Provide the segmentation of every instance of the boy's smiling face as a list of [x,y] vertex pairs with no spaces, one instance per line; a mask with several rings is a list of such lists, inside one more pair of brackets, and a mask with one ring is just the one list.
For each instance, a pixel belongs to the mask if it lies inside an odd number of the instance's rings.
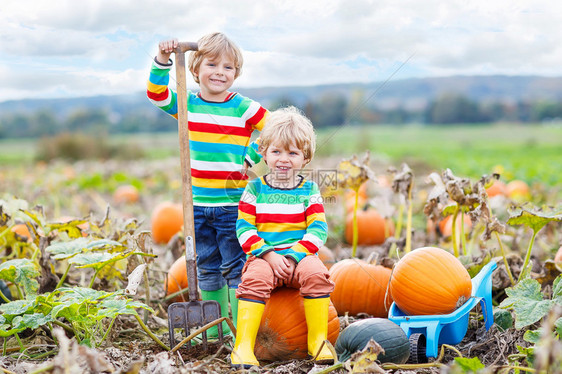
[[215,58],[206,57],[202,60],[196,75],[198,76],[201,93],[201,97],[206,100],[220,102],[224,101],[228,94],[228,90],[232,85],[235,79],[236,69],[233,58],[224,55],[220,55]]
[[284,188],[292,188],[296,187],[298,174],[306,164],[308,161],[305,157],[303,152],[293,142],[288,148],[276,142],[270,144],[263,156],[263,158],[271,172],[268,176],[268,182],[275,187]]

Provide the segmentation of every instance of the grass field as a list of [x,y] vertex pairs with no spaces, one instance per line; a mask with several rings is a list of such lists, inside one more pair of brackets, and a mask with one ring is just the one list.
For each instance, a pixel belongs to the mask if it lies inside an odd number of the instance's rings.
[[[383,164],[392,164],[398,167],[403,162],[407,162],[414,171],[424,172],[428,169],[439,170],[449,167],[455,174],[476,178],[484,174],[488,174],[495,170],[501,171],[504,179],[523,179],[530,183],[539,182],[552,186],[562,184],[562,174],[559,169],[562,164],[562,125],[535,125],[525,126],[510,124],[488,126],[443,126],[439,127],[374,125],[360,126],[346,126],[320,130],[318,134],[316,164],[321,163],[323,158],[349,157],[354,154],[363,155],[367,149],[371,151],[371,160],[379,161]],[[179,156],[178,134],[172,133],[165,134],[141,134],[112,136],[110,141],[119,144],[135,144],[144,150],[147,158],[152,160]],[[0,166],[31,163],[35,157],[36,141],[29,139],[22,140],[0,139]]]

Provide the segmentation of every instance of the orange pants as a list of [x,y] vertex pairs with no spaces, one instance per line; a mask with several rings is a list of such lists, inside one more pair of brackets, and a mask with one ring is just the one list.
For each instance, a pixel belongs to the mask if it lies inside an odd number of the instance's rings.
[[241,282],[236,292],[237,299],[249,299],[264,302],[270,298],[270,294],[277,286],[284,285],[288,287],[299,289],[302,297],[313,298],[324,297],[331,294],[334,289],[334,283],[329,278],[329,273],[327,269],[320,259],[315,255],[308,255],[299,262],[295,268],[292,279],[279,281],[275,276],[272,269],[267,261],[261,258],[253,256],[247,259],[242,272]]

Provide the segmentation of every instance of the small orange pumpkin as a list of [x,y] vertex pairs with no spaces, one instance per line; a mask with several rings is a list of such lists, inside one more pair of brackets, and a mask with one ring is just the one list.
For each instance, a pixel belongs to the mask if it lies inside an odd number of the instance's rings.
[[[303,300],[298,289],[279,287],[273,291],[265,307],[255,344],[255,355],[258,360],[271,361],[284,361],[294,359],[304,359],[308,356],[307,339],[308,330],[305,316]],[[328,340],[334,345],[339,334],[340,325],[336,310],[330,302],[328,318]]]
[[22,237],[27,239],[28,242],[31,242],[31,235],[29,230],[26,224],[24,223],[18,223],[20,224],[15,224],[11,229],[12,232],[17,234]]
[[525,181],[519,180],[513,180],[506,185],[507,194],[509,197],[517,202],[520,202],[529,200],[531,196],[529,185]]
[[177,204],[170,202],[162,202],[155,207],[151,217],[151,224],[152,238],[155,243],[166,244],[174,235],[180,231],[183,225],[183,209],[181,204]]
[[335,288],[331,295],[331,299],[339,315],[345,315],[346,312],[352,315],[356,315],[360,313],[366,313],[375,317],[387,317],[389,308],[392,303],[392,299],[386,296],[388,285],[391,275],[391,269],[378,265],[369,263],[359,259],[346,259],[336,263],[330,270],[330,278],[335,284]]
[[113,195],[113,199],[116,204],[127,204],[134,203],[139,201],[139,191],[135,186],[131,185],[121,185],[114,191]]
[[390,282],[390,294],[398,307],[408,315],[423,315],[446,314],[453,312],[471,297],[472,283],[469,273],[458,259],[450,253],[440,248],[432,247],[422,247],[408,253],[395,265]]
[[[441,220],[438,225],[440,233],[445,237],[448,237],[452,235],[452,227],[453,215],[448,215]],[[466,235],[471,231],[472,227],[472,221],[468,215],[463,215],[464,219],[464,231]],[[460,214],[456,217],[456,232],[459,236],[461,232],[461,227],[460,223],[461,219]]]
[[[374,245],[384,243],[387,237],[394,235],[394,224],[392,220],[384,218],[374,209],[357,210],[358,242],[359,245]],[[345,239],[347,243],[352,243],[353,237],[353,213],[349,213],[346,218],[345,233]]]
[[[165,281],[165,285],[166,295],[172,294],[180,290],[188,288],[187,272],[186,267],[186,261],[185,257],[181,256],[173,263],[169,270]],[[176,302],[186,301],[184,297],[183,299],[182,296],[175,297]]]
[[507,196],[507,191],[506,184],[503,182],[499,180],[494,180],[492,185],[486,189],[486,191],[489,197],[492,197],[500,195],[503,196]]

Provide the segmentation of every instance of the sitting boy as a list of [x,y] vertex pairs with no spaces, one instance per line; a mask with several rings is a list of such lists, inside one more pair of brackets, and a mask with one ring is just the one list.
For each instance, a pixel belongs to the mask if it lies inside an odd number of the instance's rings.
[[[259,151],[270,170],[269,174],[248,183],[240,201],[236,232],[241,245],[248,257],[242,273],[242,281],[236,292],[239,303],[236,339],[230,362],[236,367],[242,366],[246,368],[259,364],[254,354],[255,341],[265,305],[273,289],[283,285],[299,289],[304,299],[305,316],[308,327],[308,351],[311,356],[316,356],[322,343],[327,339],[329,297],[334,288],[334,283],[329,280],[329,272],[316,254],[327,238],[327,227],[322,200],[317,183],[304,179],[299,173],[313,157],[315,146],[315,135],[312,123],[295,108],[291,107],[272,112],[268,118],[260,137]],[[325,344],[315,360],[321,363],[331,363],[335,359]]]

